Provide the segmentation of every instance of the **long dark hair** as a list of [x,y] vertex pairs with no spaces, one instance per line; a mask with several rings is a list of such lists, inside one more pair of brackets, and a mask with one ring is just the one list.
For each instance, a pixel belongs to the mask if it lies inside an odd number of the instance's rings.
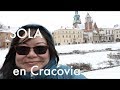
[[[15,61],[16,52],[14,48],[14,46],[19,44],[20,42],[19,43],[20,38],[17,36],[17,32],[15,33],[16,35],[16,37],[12,39],[12,40],[9,51],[6,56],[5,60],[2,67],[0,71],[1,74],[3,74],[3,79],[12,79],[17,77],[14,75],[13,74],[13,70],[18,67],[16,66]],[[50,59],[54,57],[55,57],[56,62],[58,63],[59,59],[59,57],[56,50],[54,45],[54,41],[52,36],[48,30],[44,27],[40,25],[36,24],[30,24],[23,26],[18,29],[19,31],[19,29],[23,29],[27,30],[30,29],[33,35],[34,35],[37,29],[39,29],[42,35],[45,39],[46,40],[49,47],[49,49]],[[25,32],[24,31],[20,31],[19,34],[21,36],[23,36]],[[31,39],[32,38],[26,38],[21,42],[25,42]]]

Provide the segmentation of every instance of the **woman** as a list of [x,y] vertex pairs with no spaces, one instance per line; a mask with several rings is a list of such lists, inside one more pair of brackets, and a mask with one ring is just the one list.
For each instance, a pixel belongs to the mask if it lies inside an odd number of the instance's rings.
[[[44,27],[40,25],[34,24],[30,24],[23,26],[16,31],[15,36],[12,41],[11,44],[8,54],[7,53],[5,61],[1,69],[0,74],[1,79],[85,79],[86,77],[81,74],[79,75],[75,75],[70,67],[61,65],[62,66],[58,66],[59,57],[55,48],[54,43],[52,36],[48,30]],[[72,71],[72,75],[71,73]]]

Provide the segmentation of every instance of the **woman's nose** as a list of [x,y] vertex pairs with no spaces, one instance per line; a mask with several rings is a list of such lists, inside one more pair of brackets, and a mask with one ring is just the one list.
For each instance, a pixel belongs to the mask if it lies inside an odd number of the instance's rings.
[[34,51],[33,48],[31,48],[29,53],[28,53],[27,57],[32,57],[30,58],[37,57],[37,55]]

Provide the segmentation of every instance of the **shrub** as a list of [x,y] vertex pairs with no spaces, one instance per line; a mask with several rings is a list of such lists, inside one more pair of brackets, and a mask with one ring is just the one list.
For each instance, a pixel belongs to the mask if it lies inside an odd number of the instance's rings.
[[88,71],[92,70],[92,65],[89,63],[69,63],[71,64],[66,64],[71,67],[71,65],[73,69],[79,69],[83,71]]

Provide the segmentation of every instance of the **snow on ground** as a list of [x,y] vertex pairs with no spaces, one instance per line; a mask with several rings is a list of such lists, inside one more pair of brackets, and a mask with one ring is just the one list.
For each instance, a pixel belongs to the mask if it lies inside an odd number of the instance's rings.
[[120,79],[120,66],[116,67],[110,68],[99,70],[92,71],[81,73],[84,75],[89,79]]
[[[83,54],[77,54],[65,55],[61,55],[59,56],[60,58],[59,64],[67,64],[77,62],[84,63],[88,63],[92,64],[93,69],[94,68],[96,68],[100,67],[100,63],[102,63],[102,62],[110,60],[111,59],[107,58],[107,54],[113,53],[117,53],[119,51],[104,51],[100,52],[94,52]],[[65,52],[63,53],[72,52],[74,50],[88,51],[93,50],[93,51],[96,50],[105,50],[107,48],[112,48],[110,49],[115,50],[120,49],[120,43],[113,43],[109,44],[86,44],[70,45],[66,45],[56,46],[56,48],[58,52],[58,53],[62,53]],[[103,67],[105,67],[104,65]]]
[[98,52],[88,53],[83,55],[79,54],[65,55],[60,55],[60,59],[59,64],[68,64],[76,62],[83,63],[88,63],[92,64],[93,69],[94,68],[98,68],[99,67],[99,63],[102,63],[104,61],[108,61],[109,59],[108,57],[107,59],[107,54],[108,54],[112,51],[107,51],[109,52]]
[[[107,59],[107,54],[112,53],[116,53],[119,51],[105,51],[101,52],[94,52],[83,54],[79,54],[63,55],[58,56],[60,57],[59,64],[63,64],[76,63],[89,63],[91,64],[93,68],[97,68],[100,67],[100,63],[105,62],[103,61],[108,61],[109,59],[108,57]],[[111,44],[86,44],[70,45],[65,45],[57,46],[55,47],[58,52],[59,53],[72,52],[74,50],[88,51],[91,50],[105,50],[107,48],[112,48],[112,50],[115,50],[120,49],[120,43],[113,43]],[[115,68],[111,68],[102,70],[98,70],[86,72],[82,73],[88,78],[93,79],[107,79],[107,78],[111,79],[113,78],[120,79],[120,67],[113,67]],[[0,68],[1,68],[4,62],[6,54],[7,54],[8,50],[9,49],[0,49]],[[105,63],[102,67],[106,66]]]
[[56,48],[59,53],[68,52],[75,50],[87,51],[92,50],[100,50],[108,48],[112,48],[113,50],[116,49],[120,49],[120,43],[116,43],[102,44],[95,44],[87,43],[89,44],[84,44],[70,45],[64,45],[56,46]]

